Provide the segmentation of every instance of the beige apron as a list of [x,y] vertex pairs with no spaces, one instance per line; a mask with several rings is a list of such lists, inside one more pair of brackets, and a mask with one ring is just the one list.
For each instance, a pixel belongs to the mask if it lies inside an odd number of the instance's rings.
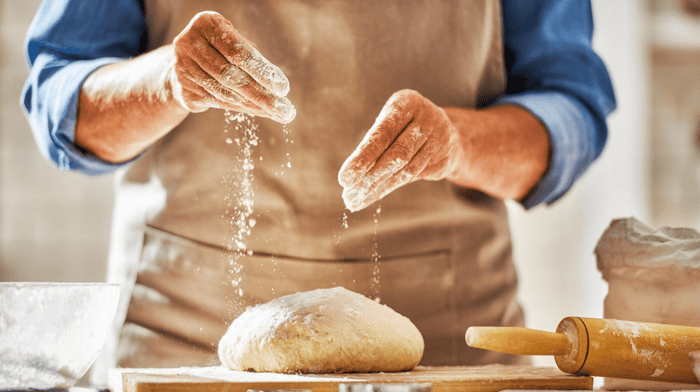
[[[401,188],[363,211],[352,213],[345,209],[336,175],[345,158],[354,150],[392,93],[407,88],[416,90],[440,106],[474,107],[492,99],[505,89],[499,1],[395,1],[147,0],[146,6],[150,45],[154,47],[171,42],[199,10],[219,11],[271,61],[281,67],[291,82],[290,100],[296,105],[297,117],[287,128],[266,119],[254,119],[256,139],[250,160],[244,161],[240,144],[246,141],[246,124],[228,120],[221,109],[191,115],[118,177],[110,278],[123,284],[124,305],[115,326],[117,333],[106,349],[121,366],[147,367],[215,364],[216,345],[232,319],[248,306],[289,293],[339,285],[375,298],[410,318],[424,334],[426,346],[423,364],[513,363],[519,359],[467,348],[463,337],[468,325],[523,325],[523,315],[516,301],[516,279],[504,203],[476,191],[460,188],[446,181],[420,181]],[[241,229],[235,224],[241,195],[252,196],[252,212],[246,219],[245,252],[233,252]],[[242,166],[252,163],[250,190],[244,188],[245,171]]]

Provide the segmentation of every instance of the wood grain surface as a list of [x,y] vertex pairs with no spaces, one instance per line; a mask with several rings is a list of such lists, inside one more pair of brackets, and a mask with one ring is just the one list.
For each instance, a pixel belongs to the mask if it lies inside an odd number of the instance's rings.
[[110,375],[110,389],[114,392],[144,392],[167,391],[190,392],[245,392],[249,390],[307,390],[317,392],[337,392],[340,383],[366,383],[377,384],[381,383],[404,384],[431,383],[433,392],[454,391],[490,391],[535,389],[546,390],[592,390],[593,382],[592,377],[569,375],[553,367],[489,365],[487,366],[443,367],[426,367],[420,366],[409,372],[387,373],[361,373],[306,375],[241,372],[229,370],[223,367],[163,369],[114,369]]

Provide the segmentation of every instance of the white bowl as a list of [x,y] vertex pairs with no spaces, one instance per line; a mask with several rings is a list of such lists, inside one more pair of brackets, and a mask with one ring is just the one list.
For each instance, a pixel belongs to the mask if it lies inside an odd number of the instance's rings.
[[116,313],[120,290],[118,284],[94,283],[0,283],[0,390],[11,389],[30,389],[70,388],[86,373],[104,344]]

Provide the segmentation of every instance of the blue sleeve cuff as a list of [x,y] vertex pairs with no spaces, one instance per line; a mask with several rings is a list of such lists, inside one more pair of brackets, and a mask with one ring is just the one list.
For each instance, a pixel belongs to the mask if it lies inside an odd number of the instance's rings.
[[146,22],[141,0],[114,0],[91,2],[83,0],[53,0],[42,2],[27,32],[25,44],[26,57],[31,69],[22,93],[21,104],[32,128],[36,142],[42,154],[53,162],[62,170],[76,170],[91,175],[109,173],[125,164],[108,164],[74,145],[75,128],[81,88],[86,78],[96,69],[107,64],[136,56],[146,50],[147,39]]
[[604,145],[607,133],[606,125],[597,124],[589,110],[576,99],[560,92],[552,91],[538,91],[503,96],[496,101],[494,105],[517,105],[523,107],[537,117],[546,128],[549,136],[550,146],[550,155],[548,167],[543,176],[525,198],[519,201],[526,208],[531,208],[541,203],[552,204],[571,188],[573,184],[586,170],[598,156]]
[[[123,60],[119,58],[101,58],[92,60],[72,61],[60,59],[45,52],[37,56],[31,73],[24,87],[22,95],[22,106],[29,121],[40,151],[47,158],[54,162],[60,170],[79,171],[89,175],[98,175],[110,173],[130,162],[114,164],[103,161],[75,145],[75,130],[80,92],[83,83],[92,72],[103,65]],[[53,100],[40,99],[41,96],[55,97]]]

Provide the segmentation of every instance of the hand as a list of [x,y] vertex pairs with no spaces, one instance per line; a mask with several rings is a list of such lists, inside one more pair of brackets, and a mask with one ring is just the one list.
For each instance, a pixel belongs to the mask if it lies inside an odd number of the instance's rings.
[[339,173],[339,182],[344,187],[343,198],[348,209],[355,211],[362,209],[401,186],[419,179],[432,180],[446,179],[460,186],[478,190],[498,198],[523,199],[543,176],[548,165],[550,148],[548,131],[536,117],[523,107],[506,105],[479,109],[457,108],[453,107],[439,108],[415,91],[403,90],[394,94],[385,105],[376,121],[360,144],[343,165]]
[[438,107],[415,91],[403,90],[394,94],[385,105],[377,119],[360,144],[345,162],[339,173],[339,182],[344,187],[343,196],[346,207],[352,211],[363,209],[401,186],[420,179],[437,180],[447,177],[459,160],[458,133],[444,110]]
[[233,110],[257,116],[267,117],[282,123],[288,123],[294,119],[296,112],[290,101],[285,97],[289,90],[289,82],[281,70],[262,56],[249,41],[242,37],[224,17],[214,12],[201,12],[194,17],[189,24],[175,39],[173,43],[174,58],[171,67],[171,86],[174,98],[184,107],[191,112],[200,112],[212,107]]

